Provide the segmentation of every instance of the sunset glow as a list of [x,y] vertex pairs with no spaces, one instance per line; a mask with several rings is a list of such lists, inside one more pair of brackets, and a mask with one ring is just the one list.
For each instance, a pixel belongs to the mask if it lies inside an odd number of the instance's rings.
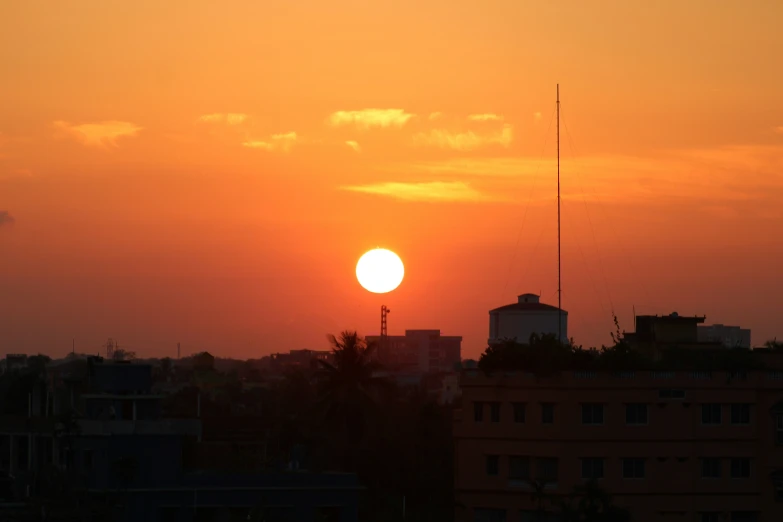
[[463,357],[476,357],[487,346],[487,311],[534,291],[544,303],[557,303],[557,237],[555,85],[561,94],[562,302],[569,315],[569,335],[587,347],[610,342],[614,311],[623,329],[633,330],[633,314],[705,314],[708,322],[752,327],[754,342],[783,335],[778,329],[783,291],[783,67],[776,66],[783,43],[783,1],[721,2],[702,0],[539,2],[450,0],[379,2],[305,0],[293,2],[179,0],[123,2],[73,0],[56,2],[0,2],[0,345],[12,353],[47,349],[54,356],[78,349],[92,354],[110,336],[144,355],[170,355],[181,342],[183,354],[204,349],[221,356],[254,357],[284,349],[324,349],[324,334],[353,328],[363,335],[379,334],[376,297],[355,283],[353,271],[358,253],[378,244],[392,245],[409,268],[404,284],[388,295],[390,335],[418,328],[463,336]]

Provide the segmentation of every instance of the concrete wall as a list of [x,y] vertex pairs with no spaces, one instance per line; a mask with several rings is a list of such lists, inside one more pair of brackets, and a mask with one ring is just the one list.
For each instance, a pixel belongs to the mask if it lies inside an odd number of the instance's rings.
[[[324,512],[333,511],[336,522],[357,522],[357,492],[349,490],[311,489],[290,489],[280,488],[258,489],[212,490],[207,489],[193,490],[183,488],[178,490],[137,492],[131,491],[127,493],[128,506],[125,521],[167,522],[171,521],[182,522],[200,521],[221,522],[225,520],[246,519],[248,512],[254,508],[261,510],[265,513],[264,520],[271,522],[319,522],[324,519],[316,518],[320,511]],[[242,517],[232,519],[232,515]]]
[[130,484],[131,487],[151,487],[176,484],[181,475],[182,465],[182,444],[180,438],[175,436],[135,435],[115,435],[113,436],[91,436],[75,438],[73,445],[73,467],[79,474],[87,487],[99,489],[125,487],[125,485],[113,471],[113,464],[121,458],[134,458],[137,465],[135,474]]

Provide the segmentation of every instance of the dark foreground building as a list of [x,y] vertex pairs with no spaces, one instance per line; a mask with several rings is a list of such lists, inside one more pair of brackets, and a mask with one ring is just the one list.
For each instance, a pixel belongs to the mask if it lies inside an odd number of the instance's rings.
[[[286,472],[283,467],[260,471],[256,468],[241,474],[211,470],[201,469],[202,422],[200,418],[162,418],[161,396],[152,394],[151,365],[96,360],[76,361],[72,370],[52,372],[50,382],[27,397],[27,415],[0,417],[0,520],[40,520],[46,507],[48,520],[114,520],[124,522],[192,521],[207,522],[249,521],[326,522],[356,522],[359,488],[355,475],[332,473]],[[77,502],[50,496],[51,489],[64,491]],[[44,485],[53,481],[59,482],[54,489]]]
[[[696,342],[696,326],[703,318],[639,317],[637,332],[627,336],[634,350],[648,354],[652,363],[611,369],[560,367],[548,372],[467,370],[461,374],[462,405],[455,418],[456,520],[464,522],[518,522],[557,521],[575,489],[592,481],[612,496],[615,505],[629,509],[633,522],[783,522],[783,353],[761,350],[741,350],[729,353],[725,347]],[[726,354],[737,359],[734,367]]]

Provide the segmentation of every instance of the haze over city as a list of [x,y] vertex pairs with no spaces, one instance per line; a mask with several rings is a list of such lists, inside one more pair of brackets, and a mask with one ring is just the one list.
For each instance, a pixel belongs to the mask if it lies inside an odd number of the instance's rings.
[[[754,345],[779,335],[783,211],[783,69],[779,68],[783,3],[759,0],[737,10],[735,4],[704,1],[530,3],[514,1],[266,2],[141,1],[127,4],[75,0],[55,3],[7,2],[0,7],[0,343],[6,351],[62,355],[71,350],[96,353],[109,336],[144,356],[174,356],[179,341],[185,352],[247,358],[298,348],[327,349],[325,335],[348,328],[377,335],[381,304],[390,307],[389,334],[425,327],[463,337],[463,357],[476,357],[487,346],[487,310],[516,301],[518,293],[540,293],[542,302],[557,303],[555,84],[561,84],[563,308],[568,311],[569,335],[586,347],[610,342],[613,309],[624,329],[633,330],[632,313],[706,315],[708,323],[739,324],[752,330]],[[395,251],[405,263],[405,280],[389,295],[370,294],[357,283],[354,269],[361,254],[377,246]]]

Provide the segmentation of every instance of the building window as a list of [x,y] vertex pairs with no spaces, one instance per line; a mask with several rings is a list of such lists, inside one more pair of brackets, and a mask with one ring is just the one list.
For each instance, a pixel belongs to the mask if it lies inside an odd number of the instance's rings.
[[702,469],[701,474],[702,478],[721,478],[721,462],[719,458],[702,458]]
[[702,404],[702,424],[707,425],[717,425],[721,424],[722,419],[721,418],[721,404]]
[[737,511],[735,512],[731,512],[730,522],[758,522],[759,518],[759,513],[751,511]]
[[509,456],[509,479],[514,480],[529,480],[530,476],[530,458],[523,456]]
[[622,461],[622,477],[628,479],[641,479],[645,477],[645,460],[640,458],[624,458]]
[[604,458],[581,458],[582,468],[582,478],[587,480],[604,479]]
[[648,422],[648,404],[626,404],[626,424],[631,425],[646,425]]
[[537,480],[547,483],[557,482],[558,478],[558,470],[559,464],[557,458],[538,458],[536,462],[537,470]]
[[730,377],[731,379],[742,380],[747,380],[748,376],[746,371],[732,371],[734,372],[730,372]]
[[474,522],[506,522],[506,511],[502,509],[484,508],[474,508]]
[[684,390],[676,389],[660,389],[659,392],[659,399],[685,399],[686,394]]
[[732,458],[731,461],[731,478],[739,479],[750,478],[751,470],[751,464],[749,458]]
[[550,403],[544,403],[541,405],[542,409],[542,424],[554,424],[554,404]]
[[720,518],[721,512],[701,512],[699,518],[699,522],[720,522]]
[[520,403],[516,402],[518,403],[513,403],[514,419],[514,423],[525,423],[526,419],[526,407],[525,403]]
[[586,404],[582,404],[582,424],[589,425],[599,425],[604,423],[604,404],[599,404],[590,403]]
[[491,422],[496,423],[500,422],[500,402],[491,402],[490,405],[490,418]]
[[750,424],[750,404],[731,404],[731,424],[738,425],[746,425]]
[[483,403],[481,402],[474,402],[474,421],[477,422],[482,422],[483,420]]
[[485,458],[486,475],[491,476],[497,476],[499,473],[499,457],[496,455],[487,455]]

